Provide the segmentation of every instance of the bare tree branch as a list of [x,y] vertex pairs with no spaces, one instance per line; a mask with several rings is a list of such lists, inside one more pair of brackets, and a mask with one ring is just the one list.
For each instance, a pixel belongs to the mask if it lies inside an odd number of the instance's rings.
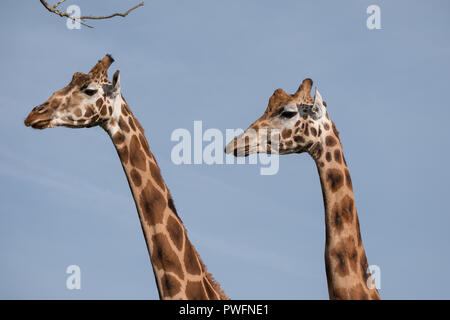
[[67,0],[62,0],[60,1],[53,6],[53,9],[57,9],[55,8],[57,7],[62,3]]
[[59,5],[66,1],[67,0],[61,0],[53,6],[51,6],[44,0],[40,0],[41,4],[49,11],[60,16],[61,17],[65,17],[81,23],[81,24],[90,28],[94,28],[93,27],[83,22],[82,20],[98,20],[107,19],[118,16],[122,17],[126,17],[130,12],[138,8],[139,7],[144,6],[144,2],[142,2],[136,5],[125,12],[123,13],[114,13],[109,15],[101,16],[81,16],[76,18],[71,16],[66,12],[59,11],[57,8]]

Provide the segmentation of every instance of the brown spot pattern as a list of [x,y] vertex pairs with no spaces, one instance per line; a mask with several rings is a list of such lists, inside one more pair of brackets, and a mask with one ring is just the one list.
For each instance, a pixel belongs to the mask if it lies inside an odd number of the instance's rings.
[[325,138],[325,142],[327,146],[332,147],[336,145],[337,143],[336,139],[332,136],[330,135]]
[[117,145],[122,144],[125,140],[125,136],[120,132],[116,132],[113,136],[112,138],[114,143]]
[[142,211],[145,221],[151,226],[155,225],[163,222],[163,213],[166,206],[166,202],[163,196],[157,189],[152,186],[150,181],[146,186],[141,192],[139,199],[139,205]]
[[189,300],[206,300],[207,298],[205,291],[202,285],[202,282],[198,281],[188,281],[186,287],[186,295]]
[[345,168],[345,173],[346,183],[347,187],[351,190],[353,190],[351,177],[348,168]]
[[152,253],[152,262],[154,266],[161,270],[168,272],[172,272],[177,275],[180,279],[184,279],[184,275],[181,264],[178,257],[171,247],[170,244],[165,235],[161,234],[154,234],[152,237],[153,248]]
[[187,235],[185,235],[185,247],[184,262],[186,267],[186,271],[191,274],[194,275],[199,275],[201,274],[201,270],[197,256],[195,250],[190,242],[187,237]]
[[161,289],[163,297],[172,297],[179,293],[181,289],[181,285],[179,281],[173,276],[169,274],[164,274],[161,279]]
[[130,129],[123,117],[120,117],[119,122],[119,127],[124,131],[127,133],[130,132]]
[[141,185],[142,181],[141,176],[138,171],[133,168],[130,173],[131,177],[131,179],[134,185],[138,187]]
[[327,173],[326,174],[326,180],[331,191],[334,192],[338,191],[342,186],[344,182],[343,180],[344,180],[343,176],[340,170],[336,169],[328,169]]
[[96,105],[99,109],[101,105],[102,106],[103,103],[103,99],[101,98],[99,98],[98,100],[97,98]]
[[124,148],[117,149],[117,151],[121,160],[121,161],[125,166],[128,162],[128,150],[127,146],[122,147]]
[[178,250],[182,251],[184,235],[183,228],[177,220],[173,216],[169,216],[167,220],[167,230],[169,234],[172,241]]
[[144,171],[146,170],[146,159],[144,154],[141,150],[141,147],[137,137],[134,134],[131,139],[130,146],[130,161],[132,165],[141,170]]
[[334,158],[337,163],[342,163],[341,154],[340,150],[338,149],[337,148],[334,152]]
[[149,146],[147,141],[144,136],[140,133],[139,134],[139,139],[143,149],[144,149],[145,153],[150,157],[151,155]]
[[282,137],[286,139],[290,137],[292,133],[292,130],[291,129],[287,129],[285,128],[282,132]]

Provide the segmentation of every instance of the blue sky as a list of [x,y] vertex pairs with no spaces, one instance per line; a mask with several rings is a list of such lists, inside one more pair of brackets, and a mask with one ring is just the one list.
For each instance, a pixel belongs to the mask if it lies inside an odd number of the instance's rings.
[[[193,131],[193,121],[202,119],[204,128],[245,128],[264,112],[269,97],[277,87],[292,93],[306,76],[315,81],[341,134],[345,155],[351,171],[363,239],[370,263],[381,267],[381,296],[386,299],[449,299],[450,239],[450,213],[447,206],[450,150],[449,104],[447,96],[450,81],[449,2],[445,1],[216,1],[146,1],[146,5],[125,17],[94,23],[96,29],[67,30],[64,19],[48,13],[37,0],[1,2],[0,7],[1,70],[0,171],[0,299],[91,298],[157,299],[157,292],[137,213],[116,152],[106,133],[99,128],[75,130],[59,128],[37,132],[22,125],[28,112],[70,81],[73,72],[86,72],[107,52],[116,57],[111,72],[120,68],[122,92],[142,125],[191,238],[209,269],[233,299],[328,299],[324,263],[324,219],[322,195],[314,162],[307,154],[282,156],[278,175],[261,176],[257,165],[174,165],[170,159],[172,131],[181,127]],[[67,1],[81,6],[82,14],[102,14],[127,9],[139,1]],[[82,290],[67,290],[65,269],[72,264],[81,266]],[[382,30],[366,29],[366,8],[371,4],[380,5]]]

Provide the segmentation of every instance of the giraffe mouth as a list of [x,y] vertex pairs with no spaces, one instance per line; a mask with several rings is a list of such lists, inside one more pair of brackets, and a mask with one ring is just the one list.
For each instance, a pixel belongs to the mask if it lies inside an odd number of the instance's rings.
[[30,127],[30,126],[35,129],[43,129],[47,128],[52,127],[51,123],[52,119],[47,117],[48,116],[43,117],[44,115],[36,113],[35,111],[32,111],[25,120],[24,122],[25,126]]
[[235,157],[246,157],[250,155],[251,153],[255,153],[255,150],[250,150],[256,148],[250,148],[252,147],[248,144],[244,145],[240,145],[238,141],[235,139],[229,143],[225,148],[225,153],[228,154],[232,153]]
[[32,128],[37,129],[43,129],[51,127],[50,122],[52,121],[50,120],[39,120],[30,125]]

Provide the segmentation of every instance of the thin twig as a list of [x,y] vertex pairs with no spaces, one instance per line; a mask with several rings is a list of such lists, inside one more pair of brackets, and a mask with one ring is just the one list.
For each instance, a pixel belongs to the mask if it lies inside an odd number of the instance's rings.
[[136,5],[125,12],[123,13],[114,13],[109,15],[103,16],[81,16],[76,18],[69,15],[68,13],[57,10],[56,8],[62,3],[67,0],[61,0],[56,4],[52,7],[44,0],[40,0],[41,4],[49,11],[60,16],[61,17],[65,17],[71,19],[80,23],[85,26],[89,27],[90,28],[94,28],[80,20],[88,20],[86,19],[95,20],[108,19],[116,16],[125,17],[132,11],[138,8],[139,7],[144,6],[144,2],[142,2]]
[[61,0],[53,6],[53,9],[57,9],[55,8],[57,7],[61,4],[67,0]]

